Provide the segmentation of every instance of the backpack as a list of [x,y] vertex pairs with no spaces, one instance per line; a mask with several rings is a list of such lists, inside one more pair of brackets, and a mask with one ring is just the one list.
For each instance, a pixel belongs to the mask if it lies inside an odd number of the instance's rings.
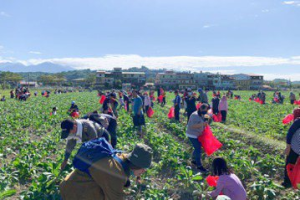
[[116,150],[103,138],[99,138],[83,143],[74,158],[73,163],[74,168],[86,173],[90,176],[89,169],[92,164],[104,158],[108,157],[112,157],[118,162],[121,164],[126,174],[128,175],[129,168],[121,159],[116,156],[116,154],[121,152],[120,150]]

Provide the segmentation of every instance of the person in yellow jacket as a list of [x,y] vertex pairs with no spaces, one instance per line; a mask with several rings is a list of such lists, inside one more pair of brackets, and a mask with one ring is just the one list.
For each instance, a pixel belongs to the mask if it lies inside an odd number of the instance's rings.
[[117,154],[117,159],[113,157],[107,157],[99,160],[92,164],[89,168],[89,175],[86,173],[76,169],[72,172],[61,182],[60,187],[61,196],[63,200],[120,200],[125,198],[125,195],[123,191],[124,188],[129,186],[129,177],[131,173],[138,177],[145,172],[147,168],[151,167],[152,155],[153,153],[151,148],[144,144],[137,144],[131,153],[127,154],[122,154],[124,153]]

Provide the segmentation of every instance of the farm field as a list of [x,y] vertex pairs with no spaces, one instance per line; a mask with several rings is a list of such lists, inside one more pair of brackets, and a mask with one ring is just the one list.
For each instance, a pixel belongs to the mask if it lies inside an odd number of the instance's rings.
[[[84,92],[82,93],[70,93],[58,95],[51,95],[48,99],[40,96],[31,98],[25,102],[21,102],[7,98],[7,102],[0,102],[0,188],[0,199],[60,199],[58,186],[61,180],[72,170],[72,165],[68,165],[66,170],[60,173],[60,166],[62,162],[65,148],[65,141],[60,139],[60,122],[69,117],[66,112],[69,108],[71,101],[76,101],[82,115],[100,108],[99,99],[96,92]],[[261,200],[282,199],[300,199],[300,194],[290,189],[285,191],[280,185],[283,178],[285,138],[289,125],[282,125],[282,120],[286,114],[290,114],[295,106],[288,103],[288,92],[282,93],[287,97],[283,105],[270,104],[272,92],[267,93],[267,105],[261,105],[247,100],[255,92],[242,91],[234,93],[242,96],[242,100],[229,100],[228,120],[226,124],[213,123],[211,126],[214,134],[223,144],[221,150],[209,157],[203,154],[204,166],[209,167],[214,157],[221,156],[227,160],[233,170],[242,181],[248,194],[248,199]],[[181,115],[182,123],[176,123],[166,117],[175,94],[167,93],[167,104],[164,108],[155,103],[154,109],[155,113],[153,118],[146,118],[146,127],[147,133],[143,139],[137,137],[134,131],[131,116],[123,111],[120,111],[118,121],[118,150],[131,151],[137,142],[144,142],[153,148],[154,154],[154,165],[142,177],[144,182],[140,185],[135,185],[126,191],[128,199],[200,199],[206,199],[204,193],[213,189],[206,184],[205,177],[196,171],[190,162],[190,157],[192,149],[185,135],[186,125],[186,117]],[[58,114],[54,116],[49,116],[53,106],[58,107]],[[210,99],[213,94],[209,93]]]

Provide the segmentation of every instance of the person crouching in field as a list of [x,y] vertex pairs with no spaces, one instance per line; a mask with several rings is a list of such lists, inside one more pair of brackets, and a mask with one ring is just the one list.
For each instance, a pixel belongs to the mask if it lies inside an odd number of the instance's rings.
[[225,160],[222,158],[215,158],[213,161],[212,166],[212,170],[213,176],[219,176],[219,178],[217,182],[217,185],[215,190],[209,193],[209,196],[213,198],[217,198],[221,192],[232,200],[246,200],[247,198],[246,192],[242,183],[238,177],[229,169],[227,164]]
[[292,187],[291,186],[291,182],[288,176],[286,166],[289,164],[294,164],[296,163],[298,158],[299,158],[300,152],[300,108],[298,108],[293,111],[294,118],[294,122],[293,123],[289,129],[287,134],[286,141],[287,145],[285,150],[286,160],[285,167],[284,182],[281,184],[286,188]]
[[129,187],[130,183],[129,178],[131,173],[138,177],[139,177],[151,166],[153,150],[145,144],[137,144],[131,153],[127,154],[121,153],[111,156],[105,157],[99,160],[94,161],[88,166],[87,173],[77,169],[72,172],[64,179],[60,185],[60,188],[62,200],[83,200],[81,199],[90,200],[121,200],[125,199],[124,188]]
[[66,139],[67,143],[65,153],[65,157],[63,162],[61,166],[61,170],[63,170],[66,166],[69,158],[77,143],[81,143],[89,141],[96,138],[103,137],[109,142],[110,142],[110,136],[108,132],[102,127],[98,124],[92,121],[87,120],[83,119],[74,120],[66,119],[68,120],[64,120],[61,124],[62,131],[61,135],[61,139]]
[[5,96],[3,96],[0,101],[4,101],[2,102],[6,101],[6,100]]

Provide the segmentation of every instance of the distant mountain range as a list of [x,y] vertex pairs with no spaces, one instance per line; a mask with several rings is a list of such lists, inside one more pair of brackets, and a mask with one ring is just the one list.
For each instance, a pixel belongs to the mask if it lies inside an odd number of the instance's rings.
[[0,71],[20,72],[41,72],[54,73],[58,73],[60,72],[74,70],[74,68],[66,66],[63,66],[61,65],[48,62],[40,63],[42,64],[32,65],[27,66],[20,63],[15,63],[8,62],[4,63],[0,63]]

